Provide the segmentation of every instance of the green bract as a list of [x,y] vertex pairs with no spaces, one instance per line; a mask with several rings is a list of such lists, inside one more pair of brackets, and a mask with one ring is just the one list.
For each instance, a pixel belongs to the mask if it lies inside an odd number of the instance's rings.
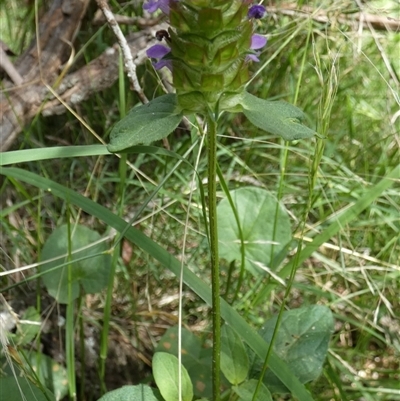
[[208,110],[219,111],[234,109],[240,102],[240,96],[249,77],[247,56],[250,52],[251,40],[253,32],[253,22],[247,17],[249,2],[241,0],[228,1],[214,0],[196,0],[191,2],[179,1],[170,1],[170,23],[172,28],[169,28],[173,77],[174,86],[176,90],[178,107],[182,113],[195,112],[205,114]]

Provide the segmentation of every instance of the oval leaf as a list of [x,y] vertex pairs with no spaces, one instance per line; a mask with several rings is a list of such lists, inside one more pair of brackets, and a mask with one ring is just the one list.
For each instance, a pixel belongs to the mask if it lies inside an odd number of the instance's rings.
[[[202,347],[199,338],[183,327],[181,329],[182,339],[181,337],[182,344],[181,342],[182,363],[188,371],[194,366],[198,365],[200,357],[202,351]],[[178,334],[179,326],[173,326],[166,331],[160,340],[156,348],[155,352],[166,352],[178,357]]]
[[[282,319],[274,345],[274,350],[288,365],[290,369],[301,382],[305,383],[315,379],[319,376],[322,370],[322,366],[328,351],[329,340],[334,328],[334,323],[333,316],[329,308],[321,305],[313,305],[287,311],[283,313]],[[272,392],[289,392],[276,377],[272,372],[268,370],[264,378],[264,382]],[[266,342],[270,343],[276,323],[278,317],[274,317],[266,322],[260,331],[261,336],[265,339]],[[254,373],[257,374],[261,369],[262,363],[260,360],[255,365]]]
[[225,324],[221,329],[221,369],[225,376],[231,384],[237,385],[243,382],[246,378],[249,371],[249,360],[243,343],[240,338],[232,328]]
[[[210,349],[202,347],[200,339],[188,330],[182,327],[182,342],[181,346],[182,352],[182,363],[187,370],[193,384],[195,397],[212,397],[212,382],[210,374],[211,368],[211,355],[209,355]],[[176,356],[178,356],[178,332],[179,326],[173,326],[166,331],[160,340],[156,348],[155,352],[166,352]]]
[[269,101],[258,98],[244,91],[242,102],[243,112],[252,124],[263,130],[275,135],[281,136],[284,140],[288,141],[309,138],[315,135],[316,132],[302,124],[305,116],[303,112],[298,108],[284,101]]
[[110,136],[110,143],[107,148],[111,152],[118,152],[136,145],[141,144],[147,145],[153,142],[167,137],[179,124],[184,115],[175,113],[176,105],[176,94],[168,94],[156,98],[146,104],[135,107],[121,120],[113,127]]
[[68,393],[68,381],[67,372],[64,367],[48,356],[39,352],[30,351],[28,358],[31,368],[34,370],[38,380],[46,386],[55,396],[56,400],[62,400]]
[[[246,263],[246,267],[253,275],[257,274],[264,268],[269,267],[270,263],[274,256],[285,249],[291,240],[291,228],[288,215],[283,207],[278,206],[278,215],[274,217],[277,206],[277,200],[267,191],[261,188],[249,188],[235,190],[230,192],[234,204],[238,214],[243,236]],[[219,252],[220,256],[228,261],[241,260],[241,241],[236,219],[227,198],[218,204],[218,224]]]
[[[71,289],[72,295],[72,299],[77,299],[82,288],[85,293],[95,293],[101,290],[107,285],[108,281],[111,264],[111,259],[109,255],[98,255],[107,250],[107,245],[103,242],[92,245],[101,239],[100,235],[96,232],[84,226],[78,225],[71,228],[72,234],[71,243],[72,253],[70,258],[72,271]],[[49,293],[60,303],[68,303],[68,265],[56,268],[69,260],[67,256],[54,261],[45,263],[40,268],[42,272],[55,269],[41,277]],[[46,260],[55,258],[68,254],[68,229],[67,225],[63,225],[55,230],[50,236],[43,247],[42,256],[42,260]]]
[[[178,378],[179,378],[178,365],[178,358],[171,354],[163,352],[158,352],[154,355],[152,364],[153,368],[153,375],[156,383],[165,401],[175,401],[179,399]],[[191,401],[193,398],[193,387],[188,373],[184,366],[182,366],[182,401]]]
[[118,389],[109,392],[103,395],[98,401],[158,401],[162,399],[155,395],[159,392],[157,390],[153,389],[147,385],[140,384],[138,385],[134,385],[124,386]]

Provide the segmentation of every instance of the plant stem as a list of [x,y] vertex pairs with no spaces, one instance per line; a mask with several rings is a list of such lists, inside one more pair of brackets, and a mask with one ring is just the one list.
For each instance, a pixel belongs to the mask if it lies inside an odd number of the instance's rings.
[[[66,359],[69,394],[69,399],[72,401],[76,401],[76,391],[75,348],[75,324],[74,320],[75,304],[72,293],[72,284],[73,280],[72,273],[72,264],[69,263],[67,267],[68,281],[68,300],[66,312],[66,338],[65,342],[66,350]],[[68,226],[68,258],[71,263],[72,245],[71,240],[72,236],[70,223]],[[68,219],[70,215],[67,213]]]
[[213,335],[212,369],[213,391],[213,401],[220,401],[220,363],[221,341],[220,300],[219,262],[218,253],[217,213],[216,187],[217,143],[216,137],[217,131],[217,124],[213,116],[209,115],[207,119],[208,173],[208,203],[210,243],[211,266],[212,288],[212,313]]

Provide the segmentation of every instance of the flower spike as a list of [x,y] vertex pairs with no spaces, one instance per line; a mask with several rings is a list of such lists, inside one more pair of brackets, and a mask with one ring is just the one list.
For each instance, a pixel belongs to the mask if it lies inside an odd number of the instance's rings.
[[156,45],[149,49],[147,53],[149,57],[158,60],[153,64],[156,69],[166,66],[172,70],[173,82],[176,92],[178,104],[182,112],[195,112],[204,114],[210,110],[236,110],[240,102],[245,85],[249,79],[249,61],[259,61],[257,51],[266,45],[267,39],[263,36],[254,34],[254,20],[262,18],[266,14],[265,7],[261,5],[250,5],[252,0],[193,0],[189,1],[171,0],[149,0],[144,4],[144,9],[150,12],[161,10],[168,15],[171,27],[166,31],[156,33],[157,40],[165,39],[170,49],[162,45]]

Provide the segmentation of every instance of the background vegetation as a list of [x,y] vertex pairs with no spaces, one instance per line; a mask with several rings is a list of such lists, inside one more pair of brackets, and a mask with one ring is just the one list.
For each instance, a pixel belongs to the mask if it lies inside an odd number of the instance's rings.
[[[289,143],[262,133],[246,122],[242,115],[226,116],[219,134],[219,164],[230,189],[251,186],[266,188],[279,198],[290,214],[294,237],[301,236],[311,178],[316,177],[311,210],[307,217],[304,242],[308,243],[350,206],[363,196],[400,163],[399,109],[400,33],[360,25],[353,17],[362,7],[366,14],[399,17],[399,1],[342,1],[298,2],[297,7],[308,5],[310,14],[298,12],[288,15],[279,11],[280,1],[274,4],[267,18],[260,22],[259,32],[268,35],[268,45],[254,71],[249,91],[262,98],[285,99],[306,111],[309,125],[317,130],[323,138]],[[396,181],[366,208],[356,219],[345,225],[299,266],[288,305],[289,309],[312,304],[328,305],[335,317],[335,330],[322,376],[308,386],[315,400],[400,400],[399,381],[400,324],[399,313],[400,241],[400,176]],[[72,328],[77,338],[76,360],[79,400],[97,399],[104,385],[108,390],[124,385],[150,380],[150,363],[155,346],[166,329],[177,322],[179,296],[184,298],[183,321],[190,330],[206,338],[209,331],[209,308],[186,288],[179,294],[179,280],[148,255],[124,240],[112,285],[109,350],[104,383],[98,379],[100,325],[107,292],[86,295],[79,300],[79,323]],[[192,170],[184,162],[176,169],[176,161],[160,155],[129,155],[124,165],[114,156],[54,159],[22,163],[20,167],[62,184],[102,205],[128,220],[138,211],[149,195],[170,171],[174,171],[134,224],[169,252],[186,261],[192,270],[205,281],[209,280],[207,244],[198,188],[191,185]],[[1,288],[4,299],[19,315],[32,305],[40,311],[42,329],[24,349],[42,350],[61,364],[65,364],[64,335],[66,309],[46,293],[40,278],[29,279],[38,272],[36,266],[26,270],[22,268],[40,261],[44,243],[54,230],[68,221],[82,224],[112,238],[115,233],[101,222],[48,192],[12,179],[1,177],[1,269]],[[99,141],[82,126],[82,120],[106,142],[111,128],[138,100],[130,90],[128,82],[121,74],[121,79],[111,88],[80,104],[75,111],[79,118],[69,113],[47,118],[39,116],[21,134],[12,150],[95,144]],[[284,292],[282,288],[268,286],[268,276],[259,284],[250,274],[245,279],[234,305],[241,315],[257,329],[278,310]],[[0,10],[0,36],[18,55],[35,35],[35,14],[44,4],[8,2]],[[97,6],[92,3],[74,45],[83,51],[75,66],[89,62],[115,40],[109,29],[91,24]],[[139,69],[140,80],[149,99],[161,92],[154,72],[147,63]],[[167,138],[170,149],[181,156],[191,145],[191,135],[184,127]],[[115,13],[133,16],[142,14],[140,2],[120,3],[113,1],[111,5]],[[197,148],[188,158],[194,164],[199,152],[198,175],[205,178],[207,165],[204,149]],[[222,263],[223,272],[222,283],[227,286],[229,265]],[[313,19],[320,12],[330,17],[330,24]],[[312,175],[312,161],[320,158],[316,174]],[[188,239],[182,253],[184,232]]]

